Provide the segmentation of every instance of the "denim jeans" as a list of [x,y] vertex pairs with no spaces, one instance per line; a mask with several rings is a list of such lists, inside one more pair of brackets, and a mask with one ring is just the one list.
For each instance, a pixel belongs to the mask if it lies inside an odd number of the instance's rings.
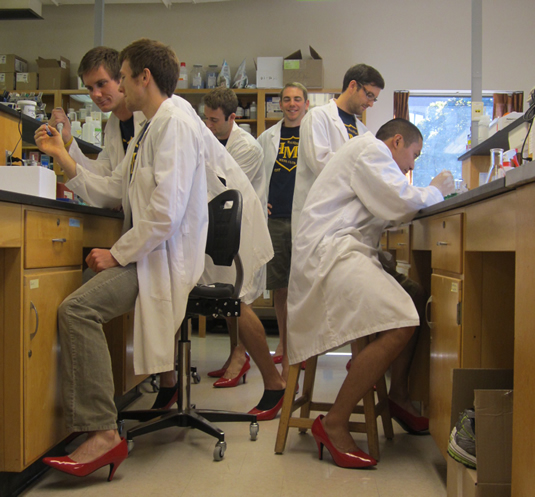
[[116,429],[117,412],[114,402],[114,385],[110,355],[102,324],[133,309],[138,292],[136,264],[130,264],[125,267],[116,267],[107,269],[97,274],[64,300],[58,310],[58,322],[61,356],[62,391],[64,411],[67,427],[73,431],[91,431]]

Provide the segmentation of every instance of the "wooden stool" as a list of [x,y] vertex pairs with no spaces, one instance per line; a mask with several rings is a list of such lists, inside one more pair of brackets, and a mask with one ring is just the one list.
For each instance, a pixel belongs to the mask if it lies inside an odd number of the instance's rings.
[[[310,411],[320,411],[325,412],[329,411],[333,404],[313,401],[313,392],[318,356],[313,356],[306,361],[306,365],[302,395],[294,400],[297,385],[302,364],[295,364],[290,367],[285,396],[284,398],[275,447],[275,453],[282,454],[285,448],[289,427],[299,428],[300,432],[304,433],[313,426],[314,418],[310,418]],[[368,449],[369,455],[378,461],[380,456],[377,425],[377,417],[381,415],[384,433],[387,439],[392,439],[394,435],[389,409],[385,379],[383,375],[376,383],[378,401],[376,405],[373,388],[364,395],[362,405],[357,405],[352,413],[364,414],[364,422],[350,422],[350,432],[367,433]],[[357,344],[359,353],[371,340],[366,336],[358,339]],[[300,417],[292,417],[292,413],[301,407]]]

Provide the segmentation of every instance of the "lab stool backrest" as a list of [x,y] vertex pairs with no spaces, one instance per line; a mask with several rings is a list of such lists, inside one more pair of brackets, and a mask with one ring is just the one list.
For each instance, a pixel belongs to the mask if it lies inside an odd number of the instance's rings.
[[208,207],[209,217],[206,252],[212,259],[215,265],[222,266],[231,266],[235,257],[238,253],[240,245],[240,236],[242,213],[242,196],[239,191],[230,189],[223,192],[209,202]]

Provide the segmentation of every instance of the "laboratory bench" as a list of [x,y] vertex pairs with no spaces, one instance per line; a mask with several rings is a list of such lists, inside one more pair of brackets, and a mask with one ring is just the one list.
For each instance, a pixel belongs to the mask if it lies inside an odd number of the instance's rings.
[[[109,248],[121,235],[124,216],[120,212],[60,201],[13,193],[0,190],[0,346],[0,472],[21,472],[69,435],[64,426],[59,389],[59,345],[57,339],[57,309],[62,300],[82,284],[82,274],[85,255],[94,247]],[[114,370],[115,394],[117,399],[130,391],[146,377],[133,375],[133,312],[113,320],[105,326]]]
[[533,466],[535,459],[535,371],[533,364],[535,353],[535,257],[535,165],[530,163],[507,173],[506,177],[456,196],[421,211],[410,224],[390,230],[385,246],[397,255],[398,265],[423,286],[429,295],[417,351],[411,372],[411,396],[423,401],[426,407],[424,411],[430,418],[430,431],[442,454],[446,457],[451,423],[452,371],[457,368],[501,368],[514,370],[513,444],[512,465],[512,497],[532,496],[535,485]]

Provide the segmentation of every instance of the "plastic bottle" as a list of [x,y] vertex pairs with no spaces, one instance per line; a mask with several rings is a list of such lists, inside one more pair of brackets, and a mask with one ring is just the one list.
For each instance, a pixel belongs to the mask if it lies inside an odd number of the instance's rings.
[[236,112],[236,119],[243,119],[244,117],[244,111],[243,107],[240,106],[242,105],[238,105]]
[[204,73],[202,65],[198,64],[194,64],[193,67],[191,74],[191,88],[194,89],[202,89],[204,86]]
[[489,134],[490,116],[489,116],[485,114],[481,118],[478,124],[478,133],[479,143],[489,138]]
[[73,137],[78,138],[82,138],[82,130],[80,121],[76,120],[75,120],[71,122],[71,133]]
[[91,128],[91,124],[92,120],[90,116],[86,116],[85,122],[83,126],[82,127],[82,139],[87,142],[91,143],[91,132],[92,134]]
[[76,113],[74,109],[75,108],[69,108],[67,114],[68,117],[71,122],[75,121],[77,116],[76,117]]
[[208,68],[206,82],[206,88],[208,89],[212,89],[216,87],[217,83],[218,70],[218,66],[214,64],[212,64],[208,66]]
[[177,88],[182,89],[187,89],[188,87],[188,75],[187,71],[186,64],[185,62],[181,62],[180,65],[179,77],[178,81]]
[[257,119],[257,106],[255,101],[254,100],[251,104],[250,109],[250,119]]
[[99,146],[101,145],[102,133],[102,129],[100,121],[96,120],[92,120],[91,127],[91,140],[90,140],[94,145]]

